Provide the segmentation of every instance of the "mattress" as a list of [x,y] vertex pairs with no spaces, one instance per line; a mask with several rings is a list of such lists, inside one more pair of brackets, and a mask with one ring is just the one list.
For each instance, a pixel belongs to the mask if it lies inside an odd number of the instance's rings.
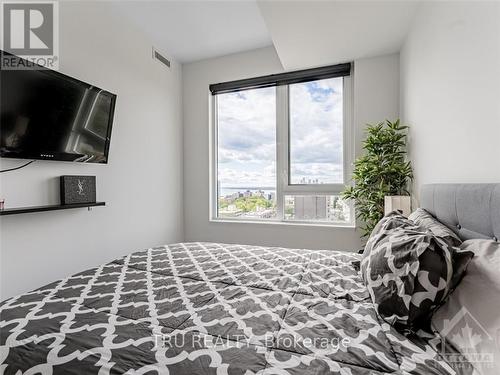
[[379,318],[357,270],[351,264],[361,256],[354,253],[325,250],[311,250],[212,243],[181,243],[140,251],[58,281],[28,293],[8,299],[0,304],[0,374],[229,374],[454,374],[452,370],[424,339],[405,337]]

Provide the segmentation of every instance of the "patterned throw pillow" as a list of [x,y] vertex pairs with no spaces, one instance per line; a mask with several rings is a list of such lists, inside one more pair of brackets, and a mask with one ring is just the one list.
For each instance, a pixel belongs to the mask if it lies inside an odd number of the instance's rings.
[[412,226],[415,224],[405,217],[398,211],[393,211],[384,216],[376,225],[372,231],[363,251],[363,258],[367,256],[378,242],[386,233],[381,228],[390,229],[394,229],[400,227]]
[[390,213],[381,221],[369,239],[369,251],[361,262],[361,272],[364,280],[373,302],[380,316],[390,324],[401,330],[412,330],[422,325],[423,320],[428,320],[431,313],[447,296],[452,284],[453,272],[452,249],[447,242],[420,227],[397,213]]
[[419,207],[417,210],[410,214],[409,219],[418,225],[426,229],[431,231],[434,235],[440,237],[446,241],[452,246],[460,246],[462,242],[458,236],[448,227],[441,223],[425,210]]
[[463,241],[449,228],[440,222],[424,209],[419,208],[411,214],[410,213],[409,219],[419,226],[429,231],[434,235],[440,238],[448,243],[448,245],[453,247],[453,252],[452,256],[453,260],[453,276],[451,286],[452,291],[456,287],[461,280],[469,263],[473,256],[473,253],[469,251],[464,251],[459,249]]

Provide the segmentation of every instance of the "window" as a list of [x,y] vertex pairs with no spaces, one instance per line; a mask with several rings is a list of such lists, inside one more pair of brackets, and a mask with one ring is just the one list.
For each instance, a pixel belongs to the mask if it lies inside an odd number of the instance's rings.
[[[210,86],[213,93],[212,149],[211,220],[229,220],[314,223],[342,225],[354,225],[354,215],[352,207],[339,196],[349,179],[353,156],[352,135],[350,129],[350,103],[351,81],[348,71],[328,77],[293,80],[289,82],[265,83],[255,84],[254,79],[220,84]],[[283,75],[270,76],[274,80]]]
[[277,218],[276,188],[276,88],[263,88],[223,94],[217,97],[217,141],[218,147],[217,164],[218,217],[225,218],[233,217],[250,219],[269,218]]
[[303,185],[312,184],[343,184],[343,78],[333,78],[329,79],[289,85],[289,109],[290,117],[289,121],[290,173],[290,183]]

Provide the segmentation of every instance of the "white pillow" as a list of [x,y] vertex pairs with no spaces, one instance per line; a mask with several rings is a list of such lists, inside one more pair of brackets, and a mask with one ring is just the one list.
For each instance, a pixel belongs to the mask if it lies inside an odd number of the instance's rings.
[[472,251],[475,255],[468,266],[466,275],[447,301],[434,315],[432,319],[432,325],[442,338],[462,353],[480,375],[500,375],[500,244],[490,240],[468,240],[461,245],[460,249]]

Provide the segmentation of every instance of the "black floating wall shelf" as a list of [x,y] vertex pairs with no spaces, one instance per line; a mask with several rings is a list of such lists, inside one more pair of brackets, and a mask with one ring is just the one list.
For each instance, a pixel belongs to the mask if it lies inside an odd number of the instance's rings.
[[55,205],[35,206],[29,207],[7,208],[0,211],[0,216],[28,213],[48,211],[61,210],[79,208],[83,208],[87,207],[89,208],[99,206],[105,206],[106,202],[95,202],[93,203],[81,203],[75,204]]

